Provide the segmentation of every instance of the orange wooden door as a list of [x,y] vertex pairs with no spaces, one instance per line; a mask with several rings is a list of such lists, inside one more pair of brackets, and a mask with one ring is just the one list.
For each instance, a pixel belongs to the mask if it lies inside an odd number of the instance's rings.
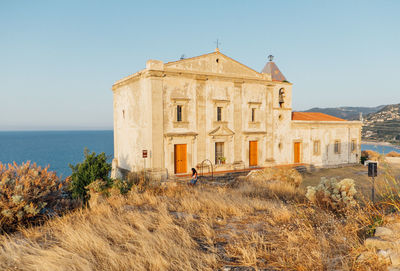
[[301,143],[299,142],[295,142],[294,145],[294,163],[301,163]]
[[175,146],[174,144],[174,148],[175,168],[175,173],[186,173],[187,171],[187,145],[185,144],[176,144]]
[[257,145],[258,147],[257,141],[249,141],[249,166],[257,166],[258,162],[258,150]]

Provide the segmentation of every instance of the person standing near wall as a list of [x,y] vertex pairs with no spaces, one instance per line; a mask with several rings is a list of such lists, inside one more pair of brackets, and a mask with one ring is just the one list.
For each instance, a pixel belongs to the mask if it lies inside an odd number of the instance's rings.
[[195,185],[197,181],[198,177],[198,176],[197,172],[195,168],[192,168],[192,177],[191,175],[192,179],[191,178],[190,183],[191,185]]

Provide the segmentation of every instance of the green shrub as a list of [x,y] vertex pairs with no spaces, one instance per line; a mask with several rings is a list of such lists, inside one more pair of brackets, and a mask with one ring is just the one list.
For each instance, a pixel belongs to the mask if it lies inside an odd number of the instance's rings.
[[85,148],[84,152],[85,160],[81,163],[76,164],[78,165],[69,165],[72,170],[72,175],[70,176],[71,184],[70,189],[71,189],[73,198],[81,199],[83,203],[87,203],[89,196],[87,186],[91,183],[97,180],[102,180],[106,182],[107,186],[111,186],[112,182],[109,175],[111,168],[111,164],[107,162],[107,157],[104,152],[103,152],[98,155],[94,152],[90,153],[90,151]]
[[19,166],[15,162],[12,164],[4,165],[0,163],[0,232],[9,232],[14,230],[19,226],[23,226],[34,223],[38,223],[47,217],[60,215],[66,211],[74,208],[78,205],[73,201],[68,193],[68,183],[59,180],[55,172],[48,171],[48,168],[43,168],[39,167],[34,163],[27,162]]
[[113,188],[117,189],[120,193],[121,194],[125,194],[129,192],[132,188],[133,184],[131,181],[127,180],[122,180],[116,179],[118,180],[113,180],[112,188]]

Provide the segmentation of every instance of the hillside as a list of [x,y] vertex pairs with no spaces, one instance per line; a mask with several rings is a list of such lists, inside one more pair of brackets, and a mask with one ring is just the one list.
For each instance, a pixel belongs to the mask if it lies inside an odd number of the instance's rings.
[[312,108],[304,112],[319,112],[324,113],[330,115],[348,120],[358,120],[361,112],[364,116],[373,113],[374,113],[380,110],[386,106],[382,105],[381,106],[373,107],[349,107],[343,106],[345,107],[327,108]]
[[319,112],[327,114],[348,120],[359,120],[360,113],[362,113],[364,121],[364,125],[362,131],[362,136],[363,140],[374,141],[389,142],[397,144],[400,144],[400,104],[395,104],[391,105],[383,105],[375,107],[348,107],[326,108],[320,108],[316,107],[303,112]]
[[374,113],[368,114],[364,119],[364,124],[362,134],[363,139],[377,141],[383,141],[395,143],[400,143],[400,104],[395,104],[393,105],[388,105],[384,107],[378,111]]
[[[275,171],[270,169],[251,174],[228,183],[212,183],[199,181],[200,185],[193,187],[177,182],[170,182],[162,186],[153,185],[142,189],[134,189],[124,196],[115,194],[106,199],[97,194],[92,194],[90,207],[74,211],[67,215],[50,220],[42,226],[23,229],[14,234],[0,236],[0,270],[41,270],[45,271],[86,270],[231,270],[387,270],[387,263],[363,243],[371,235],[366,230],[371,224],[370,207],[347,209],[346,213],[338,213],[323,205],[310,203],[306,198],[304,186],[298,186],[303,179],[296,171],[282,168]],[[323,176],[351,176],[348,168],[319,172]],[[307,185],[318,185],[319,177],[313,181],[307,181]],[[365,171],[362,166],[358,166],[353,172]],[[358,178],[368,178],[359,174],[352,174]],[[357,183],[366,184],[364,179]]]

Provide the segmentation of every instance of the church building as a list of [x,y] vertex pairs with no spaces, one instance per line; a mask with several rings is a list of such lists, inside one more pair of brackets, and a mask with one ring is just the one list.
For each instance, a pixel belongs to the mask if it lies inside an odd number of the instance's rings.
[[215,172],[222,171],[226,172],[279,165],[313,165],[317,167],[326,167],[357,163],[360,157],[361,121],[348,121],[321,113],[292,112],[292,85],[281,72],[271,57],[260,73],[223,54],[218,49],[214,52],[199,56],[166,63],[158,60],[148,60],[145,69],[118,81],[112,86],[114,114],[114,158],[113,163],[114,175],[118,170],[137,171],[145,168],[154,172],[164,172],[169,175],[189,174],[192,167],[199,170],[212,164]]

